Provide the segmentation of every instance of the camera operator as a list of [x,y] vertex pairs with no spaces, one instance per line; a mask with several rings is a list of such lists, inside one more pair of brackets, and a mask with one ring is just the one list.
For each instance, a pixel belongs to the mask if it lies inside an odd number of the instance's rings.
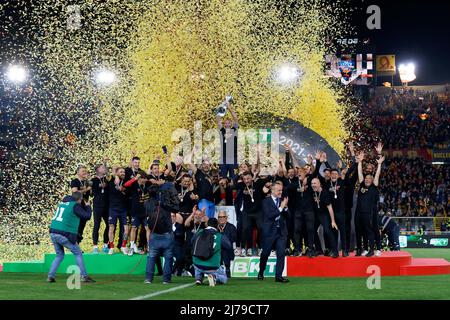
[[149,251],[147,261],[145,283],[149,284],[153,281],[155,265],[155,259],[164,256],[163,279],[163,284],[167,284],[171,282],[173,254],[174,237],[172,226],[171,212],[175,213],[179,211],[179,201],[178,194],[173,183],[175,179],[173,175],[168,175],[166,181],[157,190],[157,196],[149,199],[145,204],[145,208],[148,218],[148,226],[150,230],[149,245],[148,243]]

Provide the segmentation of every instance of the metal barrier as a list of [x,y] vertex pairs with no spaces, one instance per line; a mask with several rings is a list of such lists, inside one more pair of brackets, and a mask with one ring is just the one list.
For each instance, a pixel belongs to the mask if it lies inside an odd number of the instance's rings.
[[433,232],[450,233],[450,231],[445,230],[441,230],[441,223],[447,224],[450,218],[448,217],[392,217],[392,219],[399,224],[401,232],[411,233],[415,233],[419,231],[420,227],[423,227],[425,233],[429,232]]

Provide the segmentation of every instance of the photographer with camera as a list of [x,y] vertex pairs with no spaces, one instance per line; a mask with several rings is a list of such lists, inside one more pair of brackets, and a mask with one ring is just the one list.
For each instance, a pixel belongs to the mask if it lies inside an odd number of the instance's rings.
[[148,217],[147,225],[150,230],[149,242],[148,244],[149,250],[146,269],[146,277],[144,283],[151,284],[154,278],[155,260],[161,256],[164,256],[163,279],[163,284],[167,284],[171,282],[173,256],[174,236],[172,226],[171,212],[176,213],[179,211],[179,197],[174,185],[174,175],[170,175],[166,177],[166,182],[158,187],[153,185],[149,193],[156,193],[156,196],[151,196],[149,200],[145,202],[145,210]]
[[78,235],[77,233],[80,221],[83,220],[89,220],[92,214],[91,208],[87,201],[83,207],[82,204],[82,194],[77,191],[65,196],[56,209],[50,225],[50,237],[55,249],[56,255],[50,268],[47,281],[52,283],[55,282],[55,278],[58,267],[64,259],[64,248],[68,248],[72,252],[75,257],[76,262],[80,270],[81,278],[81,282],[86,283],[94,283],[95,281],[88,276],[83,260],[82,250],[80,248],[77,242]]
[[222,249],[227,250],[232,250],[232,246],[227,236],[218,231],[218,220],[215,218],[209,218],[206,229],[201,229],[197,232],[192,240],[193,246],[192,253],[195,272],[196,285],[202,285],[204,276],[206,273],[210,287],[214,286],[218,283],[225,284],[228,279],[224,268],[221,264],[221,255]]

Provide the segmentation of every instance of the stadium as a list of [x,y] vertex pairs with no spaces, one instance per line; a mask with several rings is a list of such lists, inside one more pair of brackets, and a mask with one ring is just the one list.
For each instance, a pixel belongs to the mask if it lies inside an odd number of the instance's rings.
[[[431,1],[424,10],[421,5],[347,0],[338,2],[322,0],[258,1],[229,0],[103,1],[33,1],[11,0],[1,3],[0,142],[0,300],[198,300],[232,301],[239,309],[214,311],[228,315],[262,315],[261,301],[312,300],[448,300],[450,296],[450,139],[450,68],[444,63],[450,54],[448,25],[443,24],[450,11],[448,4]],[[178,315],[213,315],[213,311],[183,304],[171,311]],[[416,31],[395,32],[407,24],[414,25]]]

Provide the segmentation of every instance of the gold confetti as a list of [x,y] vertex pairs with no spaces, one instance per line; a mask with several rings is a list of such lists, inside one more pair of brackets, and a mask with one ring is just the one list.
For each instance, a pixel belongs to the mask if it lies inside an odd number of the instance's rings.
[[[265,113],[296,120],[324,137],[335,150],[341,153],[348,134],[344,120],[355,116],[348,109],[347,93],[324,77],[324,55],[335,50],[328,41],[350,31],[345,12],[347,1],[303,0],[294,1],[196,0],[137,1],[125,0],[86,1],[70,6],[63,0],[29,2],[22,0],[16,8],[18,19],[8,19],[4,29],[13,32],[8,50],[11,61],[25,63],[31,72],[28,90],[10,93],[19,96],[7,106],[18,128],[7,133],[17,141],[18,148],[8,157],[2,177],[9,182],[2,191],[6,202],[0,223],[0,262],[21,259],[41,258],[43,253],[52,251],[48,234],[48,225],[57,202],[70,190],[69,183],[78,164],[83,163],[91,168],[107,155],[113,164],[127,165],[132,148],[141,157],[144,167],[160,153],[162,145],[172,146],[171,133],[178,128],[193,130],[193,121],[202,120],[204,129],[215,127],[213,108],[230,92],[235,98],[235,104],[242,128],[270,127],[277,124],[264,122],[259,115]],[[287,87],[273,80],[277,70],[286,63],[298,66],[301,71],[299,82]],[[109,86],[95,83],[98,70],[110,70],[116,77]],[[83,250],[91,250],[92,221],[87,224],[82,245]],[[14,4],[6,2],[0,5],[0,9],[9,8]],[[12,39],[24,39],[16,43]]]

